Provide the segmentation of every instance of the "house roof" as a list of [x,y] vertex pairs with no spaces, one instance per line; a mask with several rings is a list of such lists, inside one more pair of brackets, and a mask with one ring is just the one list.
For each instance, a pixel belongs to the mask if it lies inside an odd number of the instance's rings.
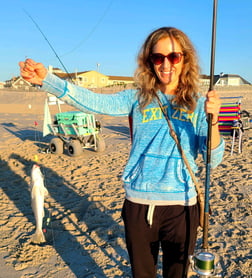
[[[69,73],[70,74],[63,72],[54,72],[55,75],[63,79],[65,79],[69,78],[69,75],[72,79],[76,78],[76,74],[77,76],[85,73],[92,72],[90,71],[81,71],[83,72]],[[119,76],[107,76],[109,80],[128,81],[133,81],[133,77]],[[102,74],[98,72],[99,74],[103,75],[105,74]]]
[[57,67],[53,68],[54,71],[58,71],[63,72],[60,68],[55,68]]
[[[90,71],[85,71],[72,73],[58,72],[54,72],[55,75],[63,79],[65,79],[69,78],[69,76],[74,79],[76,76],[77,74],[77,76],[85,73],[92,72],[92,70]],[[104,75],[104,74],[98,72],[99,74]]]
[[18,83],[18,82],[22,80],[23,82],[30,86],[31,86],[31,83],[27,81],[20,76],[19,77],[15,77],[15,79],[13,78],[14,81],[13,81],[12,85],[14,85]]
[[210,76],[203,74],[201,74],[200,77],[200,79],[210,79]]
[[70,77],[72,78],[70,79],[75,78],[76,74],[77,73],[70,73],[58,72],[54,72],[55,75],[62,79],[67,79]]
[[120,80],[129,81],[133,81],[133,77],[119,76],[108,76],[109,78],[109,80]]

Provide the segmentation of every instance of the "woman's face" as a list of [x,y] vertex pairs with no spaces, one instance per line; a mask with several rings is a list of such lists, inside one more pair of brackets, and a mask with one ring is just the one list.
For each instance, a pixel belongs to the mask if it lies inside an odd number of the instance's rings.
[[[179,78],[182,70],[184,58],[182,54],[182,49],[179,43],[173,38],[168,37],[159,40],[154,46],[152,50],[152,54],[158,53],[167,56],[168,54],[169,56],[162,59],[161,64],[155,64],[153,60],[154,69],[157,76],[161,84],[161,88],[160,88],[163,93],[170,94],[175,94],[179,82]],[[175,62],[174,55],[178,55],[176,54],[180,53],[181,59],[177,59],[176,64]],[[174,54],[169,55],[171,53]],[[173,63],[172,61],[173,58]]]

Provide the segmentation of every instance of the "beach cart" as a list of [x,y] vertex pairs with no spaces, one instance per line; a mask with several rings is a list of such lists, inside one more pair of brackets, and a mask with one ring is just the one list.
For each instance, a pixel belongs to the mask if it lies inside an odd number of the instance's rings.
[[57,154],[63,154],[65,147],[67,150],[69,155],[74,157],[78,156],[82,153],[84,148],[90,148],[97,152],[101,152],[105,150],[105,142],[103,138],[100,133],[101,129],[101,125],[99,121],[96,120],[94,115],[78,111],[72,111],[68,112],[56,113],[53,123],[49,124],[50,131],[55,137],[51,139],[49,147],[51,152]]

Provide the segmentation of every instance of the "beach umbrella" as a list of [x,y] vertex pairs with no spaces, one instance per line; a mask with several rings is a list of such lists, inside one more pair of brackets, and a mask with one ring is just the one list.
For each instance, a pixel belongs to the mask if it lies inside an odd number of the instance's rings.
[[[206,173],[205,182],[205,198],[204,217],[203,234],[203,238],[202,251],[198,252],[195,256],[190,256],[190,260],[192,268],[195,272],[199,274],[200,277],[223,277],[217,273],[220,267],[217,264],[215,267],[215,256],[208,251],[208,238],[209,216],[210,211],[209,200],[210,178],[210,171],[211,165],[210,167],[211,157],[211,143],[212,121],[212,114],[208,114],[208,123],[207,146]],[[209,91],[213,90],[214,73],[215,57],[216,33],[217,6],[217,0],[214,0],[213,5],[212,35],[211,52],[210,75],[210,82]]]

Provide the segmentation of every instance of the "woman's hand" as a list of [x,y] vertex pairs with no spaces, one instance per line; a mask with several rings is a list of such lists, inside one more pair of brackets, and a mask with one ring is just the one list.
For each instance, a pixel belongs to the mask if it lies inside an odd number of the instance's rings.
[[33,84],[42,85],[42,83],[47,74],[47,70],[42,63],[36,63],[34,60],[30,59],[26,59],[26,61],[24,62],[19,62],[20,69],[20,73],[23,78],[27,81]]
[[211,114],[213,115],[212,120],[212,124],[214,124],[218,122],[218,118],[221,105],[221,101],[219,96],[216,91],[209,91],[206,96],[205,109],[206,114]]
[[205,110],[207,114],[211,113],[213,115],[212,120],[212,129],[211,144],[211,148],[214,149],[220,144],[221,140],[221,139],[218,126],[218,120],[219,112],[221,105],[221,101],[219,96],[216,91],[209,91],[206,96],[205,109]]

